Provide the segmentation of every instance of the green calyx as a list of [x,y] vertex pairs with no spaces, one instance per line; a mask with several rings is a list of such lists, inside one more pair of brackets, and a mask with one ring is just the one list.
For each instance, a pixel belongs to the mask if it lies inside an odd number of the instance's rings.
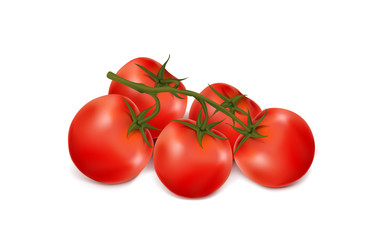
[[212,128],[224,121],[224,119],[220,121],[212,123],[207,124],[207,116],[204,121],[202,118],[202,111],[204,111],[205,115],[206,116],[208,115],[206,108],[201,108],[201,110],[198,115],[197,119],[196,124],[193,124],[185,121],[179,120],[173,120],[175,121],[185,125],[190,128],[196,131],[197,139],[202,149],[202,140],[205,134],[207,134],[213,137],[223,140],[227,140],[227,138],[222,137],[218,135],[211,131]]
[[[244,110],[237,106],[237,102],[243,97],[246,95],[238,95],[234,97],[230,98],[227,97],[223,95],[216,90],[210,85],[209,86],[214,93],[224,101],[221,105],[225,108],[229,109],[229,110],[234,116],[236,111],[237,111],[247,116],[247,124],[248,128],[241,128],[235,127],[235,121],[232,117],[233,123],[233,125],[226,123],[239,133],[243,135],[245,135],[237,146],[235,152],[234,151],[235,154],[245,141],[246,142],[249,138],[261,138],[266,137],[256,132],[256,128],[266,116],[266,110],[263,116],[254,124],[252,122],[252,118],[250,112],[245,112]],[[217,109],[213,114],[214,116],[214,114],[219,111]]]
[[146,109],[137,115],[136,115],[134,111],[127,101],[122,97],[128,108],[131,115],[131,117],[133,121],[131,125],[129,127],[127,133],[127,137],[133,130],[138,129],[139,129],[140,132],[146,143],[151,147],[152,147],[148,140],[146,135],[145,133],[145,129],[152,129],[160,131],[160,129],[158,129],[147,123],[150,119],[146,118],[145,117],[149,110],[153,108],[155,105],[152,106]]
[[[243,95],[243,94],[235,96],[231,98],[226,97],[215,89],[209,84],[209,86],[214,93],[223,100],[223,103],[219,104],[223,107],[230,110],[229,111],[234,115],[235,115],[235,112],[238,111],[246,115],[246,112],[237,106],[237,102],[243,97],[246,95]],[[218,112],[220,110],[215,110],[212,116]],[[233,125],[235,125],[235,121],[233,118]]]
[[261,118],[254,124],[252,123],[252,119],[250,114],[248,110],[247,114],[248,118],[247,120],[249,128],[250,129],[239,128],[232,125],[228,124],[230,126],[235,130],[244,136],[237,146],[234,153],[235,155],[244,142],[250,138],[261,138],[265,137],[257,132],[256,129],[265,117],[267,112],[266,110],[265,112]]
[[[201,128],[197,125],[180,120],[173,120],[175,121],[185,125],[188,127],[189,127],[195,131],[196,131],[197,138],[199,143],[202,149],[202,140],[205,134],[207,134],[216,138],[223,140],[227,140],[227,138],[222,137],[218,135],[211,131],[211,127],[212,128],[216,125],[222,122],[224,120],[207,125],[207,129],[199,129]],[[213,124],[215,125],[212,125]]]
[[[207,107],[204,100],[200,99],[198,99],[198,100],[202,106],[202,107],[197,117],[197,119],[196,124],[189,123],[181,120],[174,120],[187,126],[196,131],[198,141],[202,149],[202,140],[205,134],[207,134],[216,138],[223,140],[227,140],[227,138],[222,137],[218,135],[211,131],[212,128],[224,121],[224,119],[220,121],[208,124],[208,112]],[[203,121],[202,117],[202,111],[204,112],[205,118]]]
[[[170,78],[164,79],[165,68],[170,58],[170,54],[168,58],[166,61],[161,67],[156,76],[155,74],[144,67],[138,64],[135,64],[139,67],[149,75],[150,77],[155,83],[154,87],[156,88],[165,87],[172,87],[176,89],[179,87],[181,81],[182,81],[188,78],[177,79],[175,78]],[[176,97],[182,99],[184,99],[177,94],[178,93],[171,93]],[[174,86],[169,86],[172,84],[174,84]]]

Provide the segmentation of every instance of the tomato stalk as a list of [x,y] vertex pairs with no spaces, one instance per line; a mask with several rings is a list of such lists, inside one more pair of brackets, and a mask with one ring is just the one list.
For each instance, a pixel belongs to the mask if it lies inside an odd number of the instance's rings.
[[[243,110],[237,106],[237,101],[245,95],[236,96],[232,98],[228,98],[217,92],[214,88],[210,87],[224,102],[220,104],[194,91],[178,89],[180,82],[185,79],[164,79],[165,68],[170,57],[169,57],[159,70],[157,75],[142,66],[135,64],[150,76],[155,83],[154,87],[150,87],[144,84],[132,82],[117,75],[111,72],[108,72],[107,77],[112,80],[127,86],[141,93],[145,93],[151,95],[155,100],[155,111],[147,117],[144,117],[153,106],[145,110],[137,116],[132,116],[134,121],[129,130],[140,129],[146,142],[147,142],[143,129],[145,128],[156,129],[147,123],[147,122],[153,119],[160,111],[160,102],[157,93],[168,92],[174,95],[175,97],[183,99],[179,94],[190,96],[194,97],[202,105],[202,111],[204,111],[205,118],[203,121],[201,116],[202,112],[200,111],[196,124],[194,124],[179,120],[175,120],[191,128],[196,131],[199,143],[202,147],[201,141],[205,133],[220,139],[225,139],[210,131],[211,129],[222,121],[214,123],[208,124],[208,120],[209,118],[206,103],[215,108],[214,114],[219,111],[230,117],[233,121],[233,125],[228,124],[238,132],[244,136],[237,147],[235,153],[245,141],[251,137],[256,138],[264,137],[257,132],[256,128],[264,118],[266,113],[264,115],[257,123],[253,124],[250,113]],[[248,116],[248,120],[247,125],[235,115],[236,110]],[[236,121],[242,128],[234,127]]]
[[232,113],[224,107],[220,105],[214,101],[200,94],[190,90],[183,90],[168,86],[158,87],[150,87],[144,84],[132,82],[117,75],[111,72],[107,72],[107,77],[111,80],[118,82],[127,86],[141,93],[146,93],[152,96],[157,93],[167,92],[176,94],[180,94],[194,97],[196,99],[200,102],[202,101],[207,103],[213,107],[217,110],[225,114],[236,122],[246,130],[250,131],[252,129],[248,125],[243,122]]

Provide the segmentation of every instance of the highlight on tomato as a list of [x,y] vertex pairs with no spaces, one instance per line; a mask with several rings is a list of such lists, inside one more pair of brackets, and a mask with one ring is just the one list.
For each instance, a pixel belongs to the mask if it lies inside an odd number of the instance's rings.
[[72,160],[76,166],[83,174],[92,179],[99,182],[111,184],[126,182],[137,176],[147,164],[152,155],[152,151],[153,140],[149,131],[142,128],[134,128],[132,124],[137,117],[140,116],[137,106],[128,98],[116,94],[112,94],[96,98],[89,102],[81,108],[74,118],[70,126],[68,138],[69,150]]
[[[236,88],[228,84],[222,83],[216,83],[210,85],[203,90],[200,94],[214,101],[227,109],[232,112],[235,116],[241,120],[246,123],[248,118],[248,112],[253,119],[260,111],[261,113],[261,108],[252,100],[244,95]],[[231,144],[233,146],[239,134],[236,130],[231,127],[232,125],[239,128],[241,126],[223,113],[217,110],[213,107],[207,104],[208,110],[211,117],[209,119],[209,123],[216,122],[224,119],[224,121],[213,128],[223,133],[227,137]],[[190,119],[196,120],[201,108],[199,101],[195,100],[191,106],[189,114]]]
[[[269,187],[281,187],[286,186],[296,181],[306,174],[310,167],[313,161],[315,150],[315,145],[312,132],[305,120],[295,113],[286,109],[276,108],[271,108],[263,111],[254,118],[253,122],[259,122],[255,130],[264,137],[260,138],[247,138],[247,136],[240,135],[235,144],[235,161],[241,170],[248,178],[257,183]],[[241,146],[237,145],[241,142],[245,142]]]
[[214,125],[209,124],[206,128],[202,130],[199,124],[192,120],[185,119],[174,121],[167,125],[159,136],[156,143],[153,156],[154,165],[157,175],[163,184],[172,192],[180,196],[190,198],[198,198],[206,196],[214,192],[222,186],[227,179],[231,171],[233,159],[233,152],[230,144],[218,130],[211,129]]
[[[119,76],[132,82],[145,84],[146,86],[153,87],[159,87],[168,86],[175,87],[185,91],[185,87],[181,81],[185,79],[178,79],[168,72],[165,68],[169,59],[162,65],[158,62],[152,59],[143,57],[132,60],[123,66],[116,74]],[[187,96],[179,94],[177,95],[167,92],[157,93],[161,107],[159,113],[151,120],[148,123],[158,129],[162,129],[170,122],[175,119],[178,119],[183,117],[185,113],[187,104]],[[142,111],[156,104],[154,100],[149,94],[141,93],[127,86],[112,80],[109,91],[109,94],[119,94],[130,98],[137,106],[140,111]],[[150,132],[153,138],[157,138],[160,133],[160,130],[150,129]],[[154,109],[151,109],[146,115],[151,115]]]

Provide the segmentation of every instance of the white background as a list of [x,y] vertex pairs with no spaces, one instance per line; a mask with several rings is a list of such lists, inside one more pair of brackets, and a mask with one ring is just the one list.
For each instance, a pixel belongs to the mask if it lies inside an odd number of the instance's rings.
[[[291,1],[147,1],[0,1],[1,42],[0,49],[0,113],[1,162],[0,169],[1,196],[0,201],[0,239],[7,239],[368,239],[368,209],[369,157],[368,149],[369,119],[368,107],[369,53],[369,1],[329,1],[325,0]],[[301,115],[309,124],[314,134],[316,143],[316,156],[308,174],[292,186],[279,189],[266,188],[249,181],[235,165],[228,180],[221,189],[211,196],[196,201],[179,198],[168,191],[157,178],[151,161],[139,176],[130,182],[113,186],[96,183],[79,173],[69,157],[67,139],[69,124],[78,110],[86,103],[96,97],[107,94],[110,81],[105,77],[108,71],[116,71],[132,58],[146,56],[164,63],[169,53],[172,57],[167,68],[175,77],[189,77],[185,84],[188,89],[200,91],[209,83],[224,82],[233,85],[258,103],[263,109],[271,107],[287,108]]]

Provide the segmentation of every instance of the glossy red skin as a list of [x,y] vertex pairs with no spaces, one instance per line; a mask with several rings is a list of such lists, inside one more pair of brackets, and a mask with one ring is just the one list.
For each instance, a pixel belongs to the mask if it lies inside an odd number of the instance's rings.
[[[266,109],[266,116],[257,128],[257,131],[262,135],[267,137],[257,139],[253,138],[248,139],[239,149],[235,155],[235,161],[244,174],[253,181],[262,185],[269,187],[282,187],[290,184],[301,178],[309,169],[313,161],[315,150],[315,144],[312,132],[305,120],[295,113],[288,110],[277,108]],[[253,121],[255,122],[263,116],[265,110],[259,113]],[[240,135],[236,142],[235,148],[243,136]]]
[[[158,138],[155,146],[153,158],[156,173],[163,184],[172,192],[180,196],[190,198],[198,198],[206,196],[212,193],[222,186],[227,179],[230,173],[232,167],[233,157],[232,149],[228,140],[221,140],[205,134],[202,141],[203,149],[199,144],[194,130],[180,123],[174,121],[167,125]],[[194,121],[187,119],[181,119],[194,124]],[[223,136],[220,132],[213,130],[216,133]]]
[[[178,95],[185,99],[180,99],[169,93],[157,93],[161,106],[160,111],[156,117],[150,121],[148,123],[157,128],[162,130],[171,120],[182,118],[185,113],[187,102],[187,95]],[[138,64],[144,67],[156,75],[162,65],[153,59],[147,58],[136,58],[124,65],[117,73],[118,76],[137,83],[141,83],[154,88],[155,82],[143,70],[135,64]],[[142,111],[154,105],[156,101],[149,95],[144,93],[140,93],[135,90],[112,80],[109,91],[109,94],[118,94],[129,97],[137,106],[140,111]],[[153,138],[157,138],[160,133],[160,131],[149,129],[150,132]],[[175,77],[165,70],[164,79],[175,78]],[[186,90],[184,86],[181,82],[178,89]],[[147,115],[151,114],[154,110],[154,108],[149,111]]]
[[[114,94],[100,97],[89,102],[81,108],[74,118],[70,126],[68,139],[70,155],[74,163],[79,170],[88,177],[99,182],[112,184],[125,182],[137,176],[147,164],[151,157],[153,150],[145,142],[139,130],[133,130],[127,138],[127,131],[132,121],[128,108],[124,101],[122,96]],[[133,102],[129,99],[124,97],[137,114],[139,111]],[[152,146],[153,142],[150,132],[146,131],[146,137]]]
[[[227,124],[233,125],[233,120],[222,112],[218,111],[216,114],[209,119],[209,123],[220,121],[226,119],[222,122],[213,128],[223,133],[227,137],[233,147],[233,145],[239,135],[240,134]],[[244,110],[246,112],[249,110],[252,118],[256,116],[260,111],[261,113],[261,108],[252,100],[246,97],[242,97],[237,103],[237,106]],[[230,98],[243,94],[233,86],[223,83],[217,83],[211,85],[213,88],[225,96]],[[213,92],[208,85],[200,94],[201,94],[220,104],[223,103],[223,100]],[[190,119],[196,120],[201,108],[201,104],[195,100],[192,105],[189,114]],[[242,121],[247,123],[247,116],[237,111],[236,110],[235,115]],[[210,117],[214,112],[215,108],[207,104],[208,109]],[[236,121],[236,127],[241,127]]]

